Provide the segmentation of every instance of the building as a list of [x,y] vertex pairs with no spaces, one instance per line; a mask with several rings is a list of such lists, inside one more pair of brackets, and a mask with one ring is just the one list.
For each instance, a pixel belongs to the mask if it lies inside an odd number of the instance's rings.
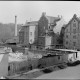
[[28,47],[29,45],[30,44],[36,43],[34,42],[37,40],[38,32],[37,34],[38,30],[37,32],[38,28],[37,30],[38,26],[38,22],[37,21],[33,21],[31,22],[26,22],[26,24],[24,25],[22,25],[22,27],[20,31],[19,32],[19,43]]
[[76,16],[78,15],[74,14],[73,18],[69,21],[67,25],[65,25],[64,34],[64,42],[63,40],[65,48],[74,49],[80,49],[80,19]]
[[26,22],[26,24],[22,25],[22,27],[20,31],[19,32],[19,43],[26,46],[31,48],[32,47],[38,47],[36,48],[41,49],[48,48],[49,47],[50,49],[50,45],[54,45],[52,44],[56,43],[56,37],[55,39],[56,35],[53,30],[56,25],[57,22],[60,21],[61,18],[59,16],[57,17],[47,16],[45,12],[43,12],[41,17],[40,17],[39,21],[36,21]]
[[49,46],[54,44],[53,43],[56,41],[54,40],[53,39],[53,38],[55,34],[53,30],[56,25],[56,24],[60,19],[59,15],[58,17],[47,16],[45,12],[43,12],[41,17],[40,18],[38,22],[38,47],[42,49],[47,47],[48,48],[47,46],[51,47]]

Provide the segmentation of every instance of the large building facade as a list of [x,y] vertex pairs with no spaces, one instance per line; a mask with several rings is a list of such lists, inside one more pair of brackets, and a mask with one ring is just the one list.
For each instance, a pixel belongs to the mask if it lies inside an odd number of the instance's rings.
[[64,45],[66,48],[73,49],[80,49],[80,20],[75,13],[73,17],[65,27],[64,34]]

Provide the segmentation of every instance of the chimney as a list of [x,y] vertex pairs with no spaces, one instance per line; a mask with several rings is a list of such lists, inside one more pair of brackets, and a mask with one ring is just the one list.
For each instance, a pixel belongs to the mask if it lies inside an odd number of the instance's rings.
[[43,11],[42,16],[46,16],[46,12],[44,12]]
[[15,36],[17,36],[17,16],[15,16]]

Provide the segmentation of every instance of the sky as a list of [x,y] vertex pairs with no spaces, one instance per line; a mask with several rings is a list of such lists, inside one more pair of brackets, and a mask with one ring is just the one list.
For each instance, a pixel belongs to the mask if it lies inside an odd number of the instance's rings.
[[27,21],[38,21],[40,18],[42,14],[42,12],[46,12],[46,15],[51,16],[58,17],[56,16],[61,15],[67,23],[71,18],[72,18],[74,14],[77,14],[78,17],[80,17],[80,2],[78,1],[0,1],[0,22],[5,23],[14,23],[15,21],[15,15],[17,15],[17,23],[19,24],[23,24]]

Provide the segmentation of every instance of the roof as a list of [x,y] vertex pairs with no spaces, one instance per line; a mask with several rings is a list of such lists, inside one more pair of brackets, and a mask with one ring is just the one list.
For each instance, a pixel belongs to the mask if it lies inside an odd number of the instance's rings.
[[65,28],[71,23],[73,19],[76,19],[79,23],[80,21],[80,19],[76,16],[78,15],[74,14],[72,19],[69,21],[67,25],[65,25]]
[[38,21],[33,21],[29,22],[25,22],[27,23],[21,26],[27,26],[25,27],[31,26],[35,25],[33,26],[38,25]]
[[58,22],[60,19],[60,17],[58,17],[46,16],[46,18],[47,18],[49,23],[51,24],[55,24],[57,20]]

